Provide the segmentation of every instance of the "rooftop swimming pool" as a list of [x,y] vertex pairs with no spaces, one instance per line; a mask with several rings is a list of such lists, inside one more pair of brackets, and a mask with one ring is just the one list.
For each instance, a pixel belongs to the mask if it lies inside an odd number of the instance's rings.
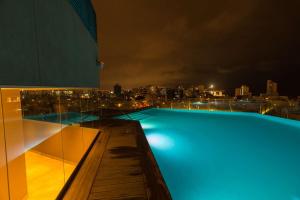
[[239,113],[177,110],[159,109],[150,109],[130,114],[131,118],[140,121],[163,176],[174,200],[300,200],[300,122],[291,120],[251,113]]

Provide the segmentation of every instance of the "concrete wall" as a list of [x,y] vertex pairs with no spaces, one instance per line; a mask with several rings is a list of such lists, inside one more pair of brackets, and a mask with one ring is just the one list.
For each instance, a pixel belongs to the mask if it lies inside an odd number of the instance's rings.
[[97,44],[83,24],[79,17],[67,0],[28,0],[24,1],[16,0],[0,0],[0,85],[7,86],[38,86],[61,87],[98,87],[99,81],[99,70],[96,64],[98,53]]

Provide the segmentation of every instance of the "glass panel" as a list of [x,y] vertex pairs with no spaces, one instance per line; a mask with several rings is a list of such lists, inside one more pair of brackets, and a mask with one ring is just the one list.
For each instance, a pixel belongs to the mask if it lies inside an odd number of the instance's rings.
[[[79,162],[95,137],[99,130],[92,128],[92,121],[99,119],[93,112],[94,107],[91,107],[90,104],[92,103],[90,99],[93,94],[92,90],[67,89],[62,91],[61,98],[61,102],[60,106],[62,117],[62,121],[63,151],[64,155],[65,179],[67,180],[73,171],[76,166]],[[83,126],[84,123],[88,123],[86,127]]]
[[84,90],[83,93],[81,100],[81,104],[82,122],[81,127],[82,125],[84,147],[84,151],[86,151],[96,136],[98,132],[97,126],[97,122],[100,118],[100,112],[99,114],[100,106],[100,99],[99,94],[97,90]]
[[81,108],[81,104],[80,100],[82,93],[80,90],[66,90],[61,91],[60,109],[61,111],[62,132],[63,144],[64,161],[65,177],[65,181],[69,178],[76,166],[79,162],[84,153],[84,148],[82,132],[82,128],[79,126],[82,121]]
[[98,109],[100,109],[98,92],[96,90],[62,89],[22,89],[18,88],[12,89],[5,88],[1,89],[0,108],[0,185],[0,199],[22,200],[37,199],[55,199],[67,180],[98,133],[97,124],[95,121],[99,119]]
[[8,200],[9,198],[8,190],[7,171],[6,159],[5,144],[5,139],[3,123],[2,111],[1,92],[0,90],[0,199],[3,200]]
[[64,184],[64,176],[62,146],[61,126],[59,108],[59,91],[51,90],[32,90],[10,89],[2,89],[2,96],[3,112],[6,140],[8,167],[8,171],[10,194],[11,200],[36,199],[55,199]]

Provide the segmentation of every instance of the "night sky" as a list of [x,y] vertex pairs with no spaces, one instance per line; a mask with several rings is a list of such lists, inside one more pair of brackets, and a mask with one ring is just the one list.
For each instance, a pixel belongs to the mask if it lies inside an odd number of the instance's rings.
[[103,89],[111,89],[115,83],[120,83],[125,89],[150,84],[166,86],[185,85],[214,84],[219,88],[232,93],[234,88],[244,84],[249,85],[254,94],[265,92],[266,79],[271,79],[279,83],[279,91],[281,95],[295,96],[300,94],[300,0],[212,0],[208,1],[198,0],[94,0],[97,14],[100,50],[100,58],[105,64],[104,70],[101,77]]

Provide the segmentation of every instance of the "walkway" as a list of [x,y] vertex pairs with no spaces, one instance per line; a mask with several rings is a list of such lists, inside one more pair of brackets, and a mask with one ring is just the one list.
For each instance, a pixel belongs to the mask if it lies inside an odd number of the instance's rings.
[[85,199],[94,200],[149,200],[169,200],[171,198],[158,168],[149,147],[144,134],[139,123],[135,121],[115,120],[108,120],[108,121],[96,124],[85,124],[90,127],[92,126],[100,128],[102,132],[67,192],[64,199],[81,200]]

